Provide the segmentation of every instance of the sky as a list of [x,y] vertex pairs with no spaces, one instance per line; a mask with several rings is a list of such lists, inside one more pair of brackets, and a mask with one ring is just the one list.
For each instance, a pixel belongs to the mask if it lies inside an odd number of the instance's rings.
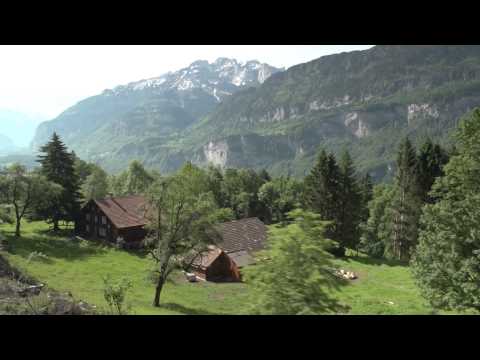
[[149,45],[81,45],[0,45],[0,110],[7,109],[27,114],[29,118],[41,120],[52,119],[68,108],[84,98],[101,93],[103,90],[134,81],[159,76],[169,71],[175,71],[185,67],[197,60],[207,60],[211,62],[220,57],[234,58],[240,61],[257,60],[278,67],[288,67],[315,59],[325,55],[347,51],[367,49],[373,45]]

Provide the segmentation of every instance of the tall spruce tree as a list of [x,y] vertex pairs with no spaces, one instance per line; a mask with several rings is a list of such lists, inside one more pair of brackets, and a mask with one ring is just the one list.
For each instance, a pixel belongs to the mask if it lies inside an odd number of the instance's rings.
[[417,165],[418,183],[421,200],[426,203],[433,203],[434,199],[429,194],[435,179],[443,175],[443,167],[448,161],[448,156],[446,151],[442,149],[440,145],[432,143],[431,139],[427,139],[419,150]]
[[373,182],[371,177],[368,172],[361,178],[360,182],[361,204],[361,221],[365,223],[368,221],[369,215],[369,210],[368,206],[369,202],[373,200]]
[[417,242],[418,230],[418,224],[422,202],[418,185],[416,152],[414,147],[407,137],[400,145],[397,157],[397,170],[395,178],[395,191],[390,208],[391,234],[391,241],[386,245],[387,256],[400,260],[408,260],[410,256],[410,252]]
[[338,209],[338,213],[336,218],[337,228],[337,235],[340,242],[343,247],[348,247],[357,250],[360,239],[359,225],[360,225],[362,213],[362,196],[360,188],[356,178],[356,171],[351,157],[348,151],[343,152],[339,166],[339,183],[338,192],[339,196]]
[[59,222],[63,220],[68,222],[76,220],[80,211],[81,201],[80,182],[79,175],[75,172],[74,154],[68,152],[66,147],[55,132],[50,141],[46,145],[42,146],[40,150],[45,155],[40,155],[37,161],[41,164],[40,172],[50,181],[62,186],[63,190],[58,198],[58,201],[52,202],[46,207],[36,209],[37,215],[52,223],[54,231],[59,230]]
[[[339,203],[340,195],[340,171],[333,154],[328,154],[322,149],[312,170],[306,177],[304,181],[304,199],[303,203],[305,208],[320,215],[321,219],[330,222],[326,230],[326,236],[331,239],[341,243],[338,230]],[[335,250],[336,254],[340,255],[345,251],[341,247],[338,252]]]

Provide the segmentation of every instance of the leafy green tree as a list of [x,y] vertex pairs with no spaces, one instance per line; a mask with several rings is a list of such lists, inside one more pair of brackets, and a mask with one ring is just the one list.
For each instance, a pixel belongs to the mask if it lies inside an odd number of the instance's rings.
[[40,151],[45,154],[39,156],[38,161],[41,165],[40,173],[50,181],[62,186],[63,190],[56,203],[47,208],[40,208],[36,209],[37,214],[53,224],[54,231],[59,230],[59,220],[70,221],[75,221],[80,212],[81,201],[80,184],[80,179],[75,170],[74,161],[74,154],[68,152],[66,147],[60,139],[58,135],[54,133],[50,142],[43,146]]
[[318,314],[339,311],[340,305],[336,299],[330,295],[331,291],[338,288],[340,282],[333,274],[334,265],[331,261],[332,256],[325,250],[331,245],[331,241],[324,237],[326,222],[321,221],[320,215],[302,210],[295,210],[289,213],[290,223],[273,225],[269,229],[268,249],[258,253],[256,266],[245,269],[245,279],[251,290],[251,312],[262,314]]
[[149,234],[146,239],[146,245],[156,265],[155,273],[157,274],[155,293],[153,305],[157,307],[160,306],[160,298],[163,287],[168,277],[173,270],[182,266],[182,259],[192,255],[193,257],[207,250],[207,246],[218,242],[220,237],[214,225],[218,222],[218,218],[225,215],[223,211],[219,213],[212,193],[198,192],[198,182],[180,172],[169,177],[158,180],[148,189],[147,196],[152,208],[147,212],[149,220]]
[[390,242],[391,238],[389,215],[389,207],[391,203],[394,192],[394,189],[392,185],[380,184],[374,187],[372,200],[368,204],[369,215],[368,220],[361,225],[361,232],[360,249],[364,252],[373,257],[380,258],[384,257],[386,244]]
[[44,199],[59,193],[63,190],[58,184],[51,183],[43,177],[33,173],[28,173],[25,168],[19,164],[13,164],[7,169],[5,174],[0,177],[0,199],[4,202],[13,206],[15,218],[15,233],[16,237],[21,237],[21,223],[26,214],[36,205]]
[[422,203],[418,186],[417,167],[417,163],[415,149],[410,141],[407,137],[400,145],[397,157],[397,170],[395,178],[395,188],[393,197],[390,206],[391,239],[386,244],[386,253],[389,257],[401,260],[409,260],[411,253],[417,242],[418,230],[418,225]]
[[127,172],[125,187],[125,195],[133,195],[142,194],[146,191],[153,181],[153,177],[144,167],[139,161],[133,160],[129,165]]
[[221,197],[223,201],[222,207],[228,207],[233,210],[237,219],[256,216],[263,220],[265,219],[265,210],[263,203],[258,198],[258,192],[260,188],[265,182],[256,172],[250,169],[226,169],[223,178],[221,185]]
[[105,198],[108,193],[108,186],[109,188],[108,179],[108,175],[101,167],[95,166],[92,171],[87,177],[84,182],[81,189],[82,189],[83,197],[86,201],[93,199],[100,199]]
[[445,176],[436,179],[431,195],[436,199],[436,203],[426,205],[423,210],[419,242],[411,262],[413,273],[423,294],[434,307],[446,309],[473,309],[480,311],[480,181],[480,109],[477,108],[470,114],[462,119],[455,135],[457,142],[457,154],[453,156],[444,168]]
[[138,160],[133,160],[126,170],[117,175],[110,176],[108,179],[109,187],[110,192],[116,196],[138,195],[146,193],[146,192],[155,179],[160,177],[160,173],[151,173],[145,169],[143,165]]
[[276,223],[285,221],[287,213],[299,207],[299,203],[301,198],[301,190],[302,192],[301,184],[293,179],[284,177],[278,177],[262,185],[259,190],[258,195],[259,200],[265,205],[269,212],[268,217],[268,223],[272,222]]

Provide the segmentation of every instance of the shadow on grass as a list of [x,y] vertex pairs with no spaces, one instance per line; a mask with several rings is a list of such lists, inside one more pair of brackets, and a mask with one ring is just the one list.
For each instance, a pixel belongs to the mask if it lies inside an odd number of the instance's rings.
[[161,304],[161,308],[166,309],[177,312],[187,315],[220,315],[201,309],[197,309],[186,307],[182,305],[174,303],[163,303],[165,304]]
[[392,260],[379,258],[375,258],[360,256],[349,256],[341,259],[344,260],[348,262],[350,261],[354,261],[367,265],[374,265],[379,266],[383,265],[392,266],[408,266],[408,262],[396,260]]
[[32,252],[36,251],[44,254],[52,258],[60,258],[70,260],[76,260],[93,255],[103,254],[106,250],[101,246],[93,243],[88,246],[81,246],[80,242],[57,234],[43,231],[39,231],[34,233],[28,233],[24,234],[19,238],[15,237],[14,232],[6,233],[6,236],[8,243],[9,252],[23,257],[28,258]]

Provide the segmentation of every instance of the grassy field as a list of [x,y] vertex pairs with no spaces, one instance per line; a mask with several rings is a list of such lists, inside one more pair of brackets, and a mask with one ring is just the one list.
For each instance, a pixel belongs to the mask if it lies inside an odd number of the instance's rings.
[[[175,275],[162,292],[162,308],[156,308],[151,305],[154,294],[154,285],[147,277],[153,263],[147,257],[103,246],[90,242],[73,242],[66,237],[51,235],[45,223],[36,222],[23,224],[22,238],[16,240],[13,236],[13,226],[0,224],[0,230],[10,239],[10,252],[5,254],[11,263],[55,289],[61,291],[70,291],[77,300],[83,300],[100,307],[106,306],[103,296],[103,276],[110,275],[115,279],[126,277],[132,281],[133,287],[127,297],[134,314],[243,314],[247,302],[248,284],[232,283],[217,284],[204,282],[194,283],[187,283],[181,274]],[[342,287],[335,295],[343,304],[349,307],[349,314],[434,314],[433,310],[419,294],[408,268],[401,264],[377,260],[363,256],[353,257],[337,261],[338,265],[347,270],[352,270],[358,274],[359,278]],[[40,259],[28,262],[29,254],[34,251],[39,251],[48,256],[48,259]]]

